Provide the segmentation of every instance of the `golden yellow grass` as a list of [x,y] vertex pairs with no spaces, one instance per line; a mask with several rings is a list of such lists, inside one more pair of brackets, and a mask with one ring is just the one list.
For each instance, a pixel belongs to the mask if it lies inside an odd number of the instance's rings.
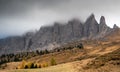
[[95,60],[93,59],[84,59],[86,60],[77,61],[63,64],[60,64],[58,65],[45,68],[37,69],[22,69],[16,70],[2,71],[5,72],[120,72],[120,67],[119,66],[109,65],[104,66],[96,69],[91,68],[89,69],[83,69],[83,67],[87,65],[87,63],[91,61],[91,60]]
[[[41,68],[41,69],[14,69],[14,70],[6,70],[6,71],[3,71],[3,72],[78,72],[80,68],[81,70],[82,66],[85,66],[89,61],[93,59],[86,59],[87,60],[75,61],[76,62],[64,63],[64,64],[60,64],[55,66],[50,66],[51,67]],[[79,67],[77,68],[77,67]],[[2,72],[2,71],[1,72]]]
[[[100,68],[96,69],[90,69],[86,70],[82,68],[85,67],[87,64],[88,63],[95,58],[102,55],[112,52],[120,48],[120,46],[119,42],[118,42],[114,44],[111,42],[107,42],[109,43],[103,43],[101,47],[101,45],[95,45],[97,46],[90,44],[91,45],[86,45],[84,50],[82,50],[75,48],[72,50],[67,50],[59,52],[52,53],[40,56],[37,56],[30,59],[28,59],[28,61],[37,62],[44,62],[44,61],[49,63],[50,59],[53,57],[55,58],[57,63],[59,64],[55,66],[46,67],[48,68],[34,69],[22,69],[16,70],[11,66],[14,66],[15,68],[15,65],[11,65],[13,64],[9,63],[7,69],[11,67],[12,68],[15,70],[5,70],[6,71],[2,70],[2,71],[0,69],[0,72],[112,72],[112,71],[115,72],[120,72],[120,68],[116,66],[108,65],[106,65]],[[90,55],[94,57],[85,57],[87,56]],[[83,56],[85,58],[80,58]],[[113,69],[111,70],[110,68],[112,67]],[[79,61],[74,61],[77,60]],[[110,69],[111,71],[109,71]],[[67,62],[69,63],[66,63]],[[116,68],[116,71],[115,70]]]
[[7,72],[74,72],[73,68],[72,67],[71,63],[65,63],[67,64],[62,64],[54,66],[44,68],[38,69],[25,69],[13,70]]

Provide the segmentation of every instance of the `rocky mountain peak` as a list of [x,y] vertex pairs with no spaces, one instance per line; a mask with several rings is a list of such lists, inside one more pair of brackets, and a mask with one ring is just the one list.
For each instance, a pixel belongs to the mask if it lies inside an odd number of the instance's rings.
[[[79,40],[96,39],[101,38],[108,34],[113,30],[112,32],[116,30],[117,29],[114,29],[114,30],[110,28],[106,25],[105,18],[104,16],[101,16],[100,20],[100,24],[99,25],[95,18],[94,14],[92,14],[87,18],[86,22],[82,23],[80,20],[75,18],[71,20],[66,23],[62,23],[56,22],[51,26],[44,26],[40,28],[40,30],[34,33],[29,32],[24,35],[24,36],[19,37],[15,38],[17,37],[8,38],[0,40],[0,54],[4,54],[7,50],[7,53],[14,53],[20,51],[30,50],[34,50],[38,49],[41,50],[48,49],[52,49],[54,43],[58,44],[59,45],[73,41]],[[117,25],[114,25],[114,28],[119,28],[118,27]],[[51,45],[52,43],[52,47]]]
[[[85,24],[94,24],[94,22],[97,22],[95,18],[94,14],[91,14],[87,19]],[[90,22],[92,23],[89,23]]]
[[102,32],[107,33],[105,32],[109,31],[110,28],[106,25],[105,17],[103,16],[101,16],[100,21],[99,28],[99,32],[100,32],[104,33]]
[[118,29],[119,27],[115,24],[114,23],[113,29]]
[[85,37],[91,37],[97,34],[99,29],[99,26],[95,18],[94,14],[91,14],[87,19],[84,25],[84,32],[83,32]]
[[112,29],[108,26],[107,25],[105,19],[105,17],[103,16],[101,16],[99,26],[99,31],[98,38],[102,38],[112,32]]
[[89,18],[95,18],[95,15],[92,13]]
[[94,14],[91,14],[87,19],[85,23],[85,25],[89,26],[93,26],[98,24],[95,18]]
[[106,25],[105,17],[103,16],[101,16],[100,20],[100,24],[105,25]]

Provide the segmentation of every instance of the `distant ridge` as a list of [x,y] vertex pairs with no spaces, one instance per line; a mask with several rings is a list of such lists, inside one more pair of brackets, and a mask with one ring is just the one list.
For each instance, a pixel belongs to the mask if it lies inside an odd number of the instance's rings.
[[117,31],[115,30],[120,28],[115,24],[113,28],[108,27],[106,23],[105,18],[104,16],[101,16],[100,21],[100,23],[97,22],[95,18],[94,14],[91,14],[87,19],[85,22],[86,23],[79,22],[81,21],[77,19],[73,19],[69,21],[67,21],[69,22],[65,24],[61,24],[56,22],[53,26],[49,26],[41,27],[40,30],[35,33],[30,32],[25,34],[24,36],[19,36],[9,37],[4,39],[0,39],[0,54],[10,53],[14,53],[24,51],[38,50],[37,49],[41,50],[48,49],[48,50],[51,49],[58,47],[63,44],[66,43],[73,41],[80,40],[82,40],[93,39],[91,40],[103,38],[109,34],[115,32],[113,31]]

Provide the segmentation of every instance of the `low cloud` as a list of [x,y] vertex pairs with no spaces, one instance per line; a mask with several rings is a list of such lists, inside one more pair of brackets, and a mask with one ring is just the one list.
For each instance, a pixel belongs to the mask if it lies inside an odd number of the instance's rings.
[[30,30],[34,30],[37,29],[37,30],[43,25],[48,25],[54,23],[54,21],[66,21],[74,17],[80,18],[80,20],[85,21],[88,16],[92,13],[94,13],[96,16],[97,21],[99,22],[99,19],[101,15],[104,15],[106,18],[107,26],[108,24],[111,28],[112,27],[114,23],[115,24],[119,25],[120,23],[119,18],[120,20],[120,4],[120,0],[0,0],[0,38],[12,35],[21,35],[26,32]]

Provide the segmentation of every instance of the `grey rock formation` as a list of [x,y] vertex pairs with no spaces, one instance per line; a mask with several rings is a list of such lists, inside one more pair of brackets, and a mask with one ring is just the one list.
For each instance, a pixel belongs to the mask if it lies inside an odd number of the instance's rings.
[[100,37],[104,37],[106,34],[110,33],[112,29],[111,28],[107,26],[105,19],[104,15],[103,17],[102,15],[100,19],[99,29],[99,33],[98,38]]
[[106,22],[104,16],[101,16],[100,21],[99,28],[99,32],[101,32],[105,31],[105,32],[110,29],[106,24]]
[[0,39],[0,54],[10,53],[14,53],[22,51],[26,51],[37,50],[37,49],[41,50],[48,49],[52,49],[58,47],[63,44],[68,42],[84,39],[98,39],[103,37],[108,34],[112,31],[112,33],[114,29],[118,28],[115,24],[113,29],[112,29],[106,25],[105,19],[104,16],[101,16],[100,20],[100,24],[99,25],[95,18],[94,14],[91,14],[90,17],[88,17],[85,23],[79,22],[81,21],[77,19],[73,19],[71,20],[67,22],[69,23],[63,24],[62,24],[55,22],[53,26],[49,26],[41,27],[40,30],[35,33],[33,32],[29,32],[24,35],[20,37],[21,36],[9,37],[4,39]]
[[99,30],[99,26],[95,18],[94,14],[91,14],[90,18],[89,16],[84,25],[84,30],[83,34],[84,32],[84,37],[91,38],[95,36],[97,33],[98,35]]
[[119,29],[119,27],[115,24],[114,23],[113,29]]
[[34,46],[34,48],[41,48],[45,46],[50,44],[51,43],[55,43],[60,44],[68,42],[82,37],[83,33],[82,35],[83,30],[82,32],[83,28],[83,24],[78,20],[74,19],[70,21],[66,24],[55,23],[53,26],[43,27],[36,33],[32,39],[32,43],[33,43],[31,47],[32,50]]
[[16,37],[9,37],[5,39],[1,39],[0,42],[0,54],[9,53],[14,52],[12,53],[16,52],[19,52],[24,50],[25,46],[25,41],[24,37],[14,36]]

